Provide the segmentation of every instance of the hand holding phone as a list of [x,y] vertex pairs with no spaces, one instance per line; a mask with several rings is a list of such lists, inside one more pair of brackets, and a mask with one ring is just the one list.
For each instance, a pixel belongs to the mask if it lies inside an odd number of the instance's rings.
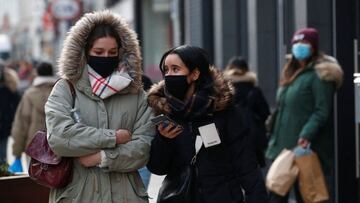
[[169,125],[171,123],[175,126],[179,125],[174,121],[165,115],[163,114],[161,114],[151,119],[152,123],[155,125],[163,124],[163,127],[165,127]]
[[182,132],[182,126],[178,124],[174,121],[168,117],[162,114],[160,115],[155,117],[151,119],[152,123],[155,125],[160,125],[156,128],[158,129],[160,134],[163,136],[171,139],[176,137],[176,136]]

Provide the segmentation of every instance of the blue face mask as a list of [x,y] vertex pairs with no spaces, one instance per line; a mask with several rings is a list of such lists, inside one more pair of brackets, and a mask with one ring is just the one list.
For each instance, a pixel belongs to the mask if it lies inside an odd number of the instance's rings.
[[310,57],[311,55],[311,46],[309,44],[297,43],[292,46],[292,53],[296,59],[301,61],[306,59]]

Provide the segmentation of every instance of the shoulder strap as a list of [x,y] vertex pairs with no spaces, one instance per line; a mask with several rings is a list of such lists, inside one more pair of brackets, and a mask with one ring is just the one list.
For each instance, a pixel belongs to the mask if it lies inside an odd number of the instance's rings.
[[73,101],[72,105],[73,109],[75,107],[75,103],[76,93],[74,86],[70,80],[66,79],[65,79],[68,84],[70,88],[71,93]]
[[[75,100],[76,94],[74,86],[68,79],[65,79],[65,80],[68,84],[70,89],[73,101],[72,106],[73,109],[75,106]],[[44,130],[47,131],[47,127],[45,122],[45,126]],[[55,85],[60,79],[61,81],[61,78],[57,80],[54,84]]]

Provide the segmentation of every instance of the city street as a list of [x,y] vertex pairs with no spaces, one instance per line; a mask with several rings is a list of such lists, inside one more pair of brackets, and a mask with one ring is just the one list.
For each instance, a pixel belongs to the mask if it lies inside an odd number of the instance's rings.
[[[176,142],[152,142],[151,157],[157,165],[164,165],[163,153],[170,154],[174,165],[181,165],[190,159],[190,138],[199,134],[203,137],[213,137],[215,141],[203,142],[209,145],[223,140],[224,149],[211,148],[202,153],[203,160],[196,162],[204,173],[197,176],[205,179],[209,173],[209,181],[200,179],[194,190],[211,201],[227,203],[241,198],[236,196],[241,189],[248,190],[241,179],[231,179],[231,188],[225,184],[218,184],[216,178],[227,181],[228,173],[232,176],[239,169],[249,169],[249,174],[256,157],[258,163],[264,164],[264,160],[275,160],[283,149],[292,149],[298,146],[312,150],[318,157],[317,170],[324,174],[330,203],[360,203],[360,0],[339,1],[333,0],[304,1],[298,0],[231,0],[221,1],[175,0],[0,0],[0,160],[6,160],[14,171],[20,168],[20,161],[13,158],[21,156],[24,178],[31,187],[25,189],[32,197],[42,197],[32,190],[37,187],[47,189],[36,184],[26,175],[28,159],[24,152],[24,148],[36,131],[46,126],[55,135],[48,137],[56,152],[64,156],[79,156],[113,147],[109,137],[100,136],[100,127],[103,135],[116,134],[116,144],[124,144],[132,133],[150,135],[152,130],[145,120],[150,117],[151,111],[155,114],[163,113],[184,127]],[[119,151],[110,149],[107,155],[109,159],[125,159],[120,165],[114,164],[114,170],[135,170],[133,164],[148,152],[141,144],[142,138],[125,147],[119,146]],[[73,183],[89,182],[86,175],[92,172],[104,175],[102,169],[95,170],[98,163],[108,164],[100,161],[99,154],[96,153],[77,160],[84,166],[95,167],[90,169],[80,167],[84,176],[74,176]],[[88,195],[93,189],[93,184],[83,184],[81,190],[71,186],[73,202],[97,203],[97,199],[110,197],[104,193],[91,193],[98,198]],[[27,197],[22,201],[9,201],[3,196],[18,197],[17,193],[22,194],[20,186],[28,184],[1,182],[0,202],[40,202]],[[151,174],[147,190],[150,203],[155,203],[164,177]],[[59,78],[70,80],[77,91],[66,92],[61,85],[54,85]],[[129,196],[126,190],[109,192],[115,200]],[[295,190],[291,190],[289,203],[304,202],[304,196],[294,200]],[[303,166],[309,161],[305,161],[298,167],[311,174],[315,170]],[[141,87],[146,93],[133,96]],[[121,179],[116,177],[110,180],[120,185]],[[69,115],[77,122],[81,120],[84,125],[74,124]],[[256,149],[256,155],[249,153],[250,148]],[[167,138],[173,133],[160,132]],[[70,196],[64,189],[59,195]],[[311,195],[317,191],[308,186]],[[249,178],[250,183],[262,178]],[[298,181],[303,188],[309,185]],[[146,104],[152,109],[144,111]],[[177,150],[172,154],[166,149]],[[103,187],[115,187],[103,183]],[[247,140],[256,146],[247,145]],[[264,169],[263,176],[269,174]],[[262,199],[253,202],[266,202]],[[6,145],[6,136],[10,136]],[[228,153],[235,156],[223,156]],[[4,163],[3,172],[7,170]]]

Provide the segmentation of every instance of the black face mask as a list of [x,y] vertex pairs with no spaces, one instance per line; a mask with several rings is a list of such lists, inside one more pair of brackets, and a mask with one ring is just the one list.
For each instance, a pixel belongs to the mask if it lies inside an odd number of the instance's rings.
[[190,84],[188,84],[186,75],[172,75],[168,76],[165,76],[165,87],[168,92],[173,96],[181,100],[183,100],[187,91],[189,88]]
[[100,75],[104,78],[105,78],[112,74],[116,68],[117,68],[119,63],[119,59],[118,56],[112,57],[105,57],[93,56],[89,56],[88,61],[89,66],[93,69]]

